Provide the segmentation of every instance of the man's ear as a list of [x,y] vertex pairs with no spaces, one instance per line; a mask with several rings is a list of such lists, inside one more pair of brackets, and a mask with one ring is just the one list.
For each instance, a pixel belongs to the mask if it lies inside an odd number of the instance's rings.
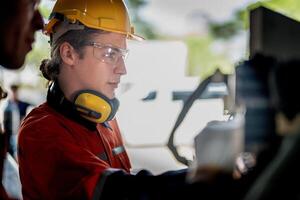
[[67,42],[65,42],[60,45],[59,50],[62,61],[68,65],[74,65],[78,60],[79,56],[75,49],[74,49],[72,45],[71,45]]

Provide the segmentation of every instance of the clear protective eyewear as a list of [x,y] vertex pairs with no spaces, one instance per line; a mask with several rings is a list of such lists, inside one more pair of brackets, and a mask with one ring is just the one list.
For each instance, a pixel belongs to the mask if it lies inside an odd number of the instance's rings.
[[87,43],[86,45],[95,47],[93,49],[93,54],[96,58],[102,62],[110,65],[115,66],[121,57],[122,58],[124,62],[125,61],[129,52],[129,50],[127,49],[123,49],[116,47],[112,45],[107,44],[103,44],[95,42],[89,42],[91,43]]

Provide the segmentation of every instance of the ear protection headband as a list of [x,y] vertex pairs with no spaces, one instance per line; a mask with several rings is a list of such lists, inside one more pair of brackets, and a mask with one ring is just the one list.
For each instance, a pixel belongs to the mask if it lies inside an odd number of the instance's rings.
[[83,118],[96,123],[102,123],[110,120],[113,119],[117,111],[119,106],[119,102],[116,98],[110,99],[98,92],[93,90],[80,90],[75,96],[73,101],[75,108]]
[[47,101],[52,105],[57,106],[61,109],[67,109],[65,110],[71,109],[76,110],[80,116],[92,122],[97,123],[103,123],[110,120],[114,118],[119,106],[119,102],[116,98],[110,99],[102,94],[93,90],[82,90],[78,91],[74,98],[73,102],[70,102],[66,99],[57,82],[53,82],[49,87],[47,98]]

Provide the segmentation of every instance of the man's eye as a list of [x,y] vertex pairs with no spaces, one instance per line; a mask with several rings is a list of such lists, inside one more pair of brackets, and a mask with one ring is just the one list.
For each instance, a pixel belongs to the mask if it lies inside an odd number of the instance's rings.
[[104,56],[108,58],[115,59],[117,56],[117,52],[116,52],[112,50],[108,50],[110,51],[106,51],[104,55]]

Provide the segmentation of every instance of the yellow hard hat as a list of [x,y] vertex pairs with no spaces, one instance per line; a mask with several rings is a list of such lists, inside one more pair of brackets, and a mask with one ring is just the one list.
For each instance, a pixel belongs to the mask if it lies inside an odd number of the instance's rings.
[[143,38],[134,34],[134,29],[131,25],[126,6],[123,0],[57,0],[49,19],[49,23],[45,26],[44,31],[45,34],[50,35],[53,31],[54,26],[65,19],[74,24],[78,21],[87,27],[111,32],[120,33],[126,35],[130,39],[141,39]]

